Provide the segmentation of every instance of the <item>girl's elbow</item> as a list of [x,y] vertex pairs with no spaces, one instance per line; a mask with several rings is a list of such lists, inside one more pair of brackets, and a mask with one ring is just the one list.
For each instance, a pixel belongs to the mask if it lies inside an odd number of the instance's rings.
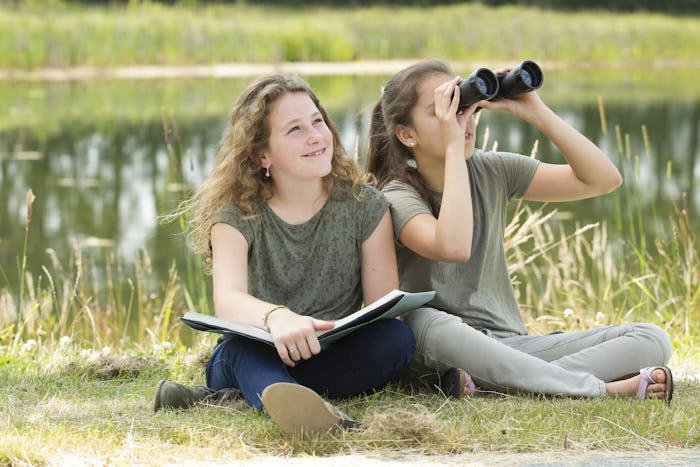
[[447,250],[442,253],[441,261],[447,262],[458,263],[463,263],[467,262],[470,258],[471,248],[466,246],[457,246]]
[[623,179],[619,171],[615,171],[617,172],[611,178],[608,184],[605,188],[606,188],[604,194],[610,193],[611,192],[615,190],[621,186],[623,182]]
[[465,252],[461,252],[458,254],[454,256],[454,261],[452,262],[459,263],[466,263],[470,258],[470,252],[466,251]]
[[213,299],[213,303],[214,315],[219,318],[222,318],[231,320],[235,320],[235,313],[231,311],[231,307],[228,305],[232,301],[224,294],[218,295],[214,292]]
[[622,176],[618,171],[617,174],[615,178],[615,184],[613,189],[615,189],[619,187],[623,184],[623,180]]

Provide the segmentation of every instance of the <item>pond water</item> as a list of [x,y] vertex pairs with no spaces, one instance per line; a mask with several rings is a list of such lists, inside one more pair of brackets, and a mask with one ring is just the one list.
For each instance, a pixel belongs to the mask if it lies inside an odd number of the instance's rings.
[[[52,263],[51,249],[60,263],[67,265],[76,248],[100,264],[112,252],[127,267],[145,250],[156,279],[165,282],[170,265],[183,263],[186,251],[177,225],[159,225],[156,217],[175,206],[187,190],[195,188],[212,166],[216,145],[233,101],[250,78],[238,79],[197,79],[42,82],[0,82],[0,105],[5,111],[0,120],[0,286],[17,293],[25,238],[26,192],[30,187],[35,196],[27,245],[27,270],[37,277]],[[700,156],[700,81],[695,78],[697,70],[579,73],[545,72],[545,83],[539,95],[566,120],[600,145],[623,171],[625,185],[613,195],[557,206],[559,222],[583,223],[607,221],[612,236],[651,235],[673,214],[673,203],[684,203],[697,226],[700,194],[695,186],[700,176],[696,162]],[[377,98],[387,76],[306,76],[338,126],[349,154],[357,153],[362,164],[369,109]],[[505,114],[485,111],[481,117],[477,145],[490,147],[496,139],[499,149],[529,153],[539,138],[537,157],[547,161],[560,161],[555,151],[535,130]],[[182,156],[182,172],[178,174],[163,136],[166,125],[177,156]],[[606,127],[601,124],[600,100],[604,107]],[[620,211],[637,213],[629,218]]]

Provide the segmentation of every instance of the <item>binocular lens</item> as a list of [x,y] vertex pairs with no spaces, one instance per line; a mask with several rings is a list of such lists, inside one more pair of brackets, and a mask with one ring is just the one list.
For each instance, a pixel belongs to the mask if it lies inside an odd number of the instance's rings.
[[542,85],[543,79],[543,74],[541,69],[535,62],[531,61],[526,61],[521,64],[520,70],[520,74],[522,79],[526,85],[534,89],[538,88]]
[[459,110],[463,109],[481,100],[489,99],[496,95],[499,85],[497,76],[491,70],[484,68],[480,68],[467,77],[459,84],[460,92],[460,97]]
[[488,87],[485,81],[480,77],[476,77],[474,81],[479,91],[483,94],[488,94]]
[[543,84],[543,73],[539,66],[534,61],[524,61],[518,66],[514,68],[506,74],[498,76],[499,82],[499,87],[498,98],[513,98],[518,95],[538,89]]

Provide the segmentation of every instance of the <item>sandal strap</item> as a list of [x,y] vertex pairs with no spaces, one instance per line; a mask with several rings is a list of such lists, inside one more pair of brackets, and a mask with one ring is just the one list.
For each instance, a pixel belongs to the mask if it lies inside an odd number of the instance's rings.
[[665,374],[665,379],[664,383],[666,388],[663,400],[669,405],[673,396],[673,378],[671,370],[666,366],[657,366],[653,367],[648,367],[640,369],[641,379],[637,391],[637,396],[640,398],[645,399],[647,390],[649,384],[658,384],[660,383],[652,378],[652,373],[657,370],[662,370]]
[[657,382],[652,378],[651,373],[658,367],[648,367],[640,369],[641,379],[637,391],[637,396],[642,399],[646,398],[646,392],[649,384],[656,384]]

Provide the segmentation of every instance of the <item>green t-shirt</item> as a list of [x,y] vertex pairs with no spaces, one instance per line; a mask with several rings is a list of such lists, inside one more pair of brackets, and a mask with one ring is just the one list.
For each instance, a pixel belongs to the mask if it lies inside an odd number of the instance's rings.
[[259,215],[251,219],[246,217],[238,206],[232,204],[217,211],[214,221],[229,224],[241,232],[248,244],[248,292],[253,296],[271,303],[284,304],[297,313],[332,320],[343,317],[359,309],[363,300],[361,277],[361,245],[375,229],[388,208],[388,203],[382,194],[374,188],[364,185],[358,186],[360,202],[353,196],[350,184],[336,181],[329,198],[319,212],[307,222],[299,225],[291,225],[281,220],[266,203],[262,203]]
[[[431,261],[420,256],[398,242],[398,237],[401,230],[410,219],[419,214],[430,213],[430,209],[413,187],[398,181],[392,181],[384,187],[383,191],[390,203],[394,229],[397,240],[397,256],[401,289],[408,291],[436,290],[437,295],[430,305],[458,316],[471,326],[480,330],[488,329],[497,334],[527,334],[509,275],[504,248],[504,231],[506,223],[507,204],[511,199],[521,197],[528,187],[539,162],[526,156],[511,153],[475,151],[474,156],[467,161],[470,178],[474,218],[474,230],[470,259],[464,263],[454,263]],[[443,194],[434,192],[439,203]]]

